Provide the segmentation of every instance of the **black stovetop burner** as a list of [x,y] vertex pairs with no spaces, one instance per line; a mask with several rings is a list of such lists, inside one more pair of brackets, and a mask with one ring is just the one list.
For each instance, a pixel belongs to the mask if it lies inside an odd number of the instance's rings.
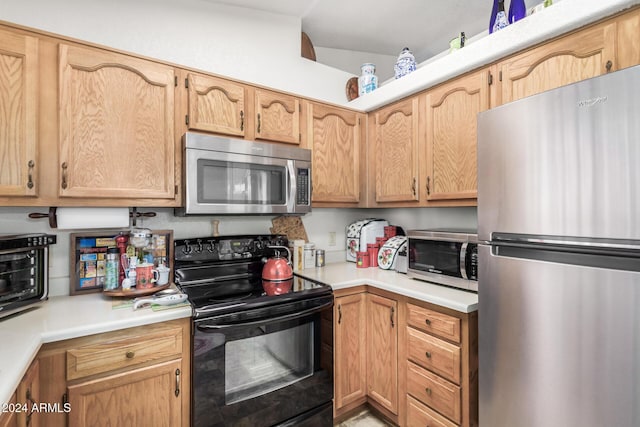
[[175,240],[174,256],[175,282],[188,297],[194,308],[194,317],[201,318],[304,300],[333,293],[330,286],[294,275],[291,280],[279,282],[263,281],[261,277],[263,260],[274,255],[274,250],[268,246],[287,246],[287,238],[281,235],[243,235]]

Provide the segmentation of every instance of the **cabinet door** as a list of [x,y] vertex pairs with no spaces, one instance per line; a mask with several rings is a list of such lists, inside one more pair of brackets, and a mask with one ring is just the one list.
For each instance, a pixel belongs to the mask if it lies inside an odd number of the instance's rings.
[[35,196],[37,192],[36,169],[38,164],[37,153],[38,89],[38,42],[35,38],[0,29],[0,196]]
[[102,50],[60,44],[59,51],[60,186],[59,195],[65,197],[85,197],[162,199],[175,198],[174,134],[174,70],[166,66]]
[[72,409],[69,415],[69,427],[82,426],[92,427],[103,426],[162,426],[171,427],[181,425],[182,387],[188,387],[188,380],[181,375],[182,366],[181,359],[179,359],[82,383],[68,387],[69,403]]
[[362,152],[365,137],[363,124],[366,117],[362,114],[347,110],[317,104],[309,103],[307,108],[308,120],[308,136],[309,146],[312,150],[312,181],[313,187],[312,202],[351,203],[359,203],[364,181],[363,174],[361,169],[364,165]]
[[189,73],[187,78],[188,94],[188,114],[187,121],[189,129],[245,137],[245,107],[246,89],[243,85],[227,80],[199,74]]
[[617,69],[621,69],[640,64],[640,8],[636,8],[635,10],[622,16],[616,20],[617,32]]
[[335,359],[334,363],[335,375],[334,379],[335,397],[335,410],[339,409],[350,403],[366,398],[366,312],[365,293],[336,298],[334,309]]
[[456,79],[428,92],[426,96],[426,117],[427,167],[426,190],[428,200],[443,200],[477,198],[477,113],[489,109],[489,73],[487,69],[478,72]]
[[369,294],[367,300],[367,378],[368,396],[376,401],[394,414],[398,414],[398,380],[397,363],[398,359],[397,312],[397,302],[380,296]]
[[[18,427],[17,420],[17,412],[13,411],[9,411],[5,412],[0,412],[0,427]],[[10,405],[15,405],[17,401],[15,393],[14,393],[8,403]],[[6,402],[1,402],[4,403]]]
[[299,144],[301,140],[300,125],[300,100],[292,96],[261,89],[255,89],[255,96],[256,126],[256,139],[268,140],[272,141]]
[[418,125],[418,98],[417,96],[384,108],[375,113],[373,130],[374,134],[375,170],[375,202],[395,202],[418,201]]
[[40,396],[39,361],[36,359],[30,366],[18,386],[17,393],[17,403],[27,408],[27,411],[19,412],[16,417],[18,427],[37,427],[41,425],[40,419],[41,415],[39,411],[34,411],[33,404],[40,404]]
[[501,102],[505,103],[548,90],[589,78],[604,74],[617,68],[615,62],[615,24],[607,23],[566,36],[501,62],[498,66],[501,83]]

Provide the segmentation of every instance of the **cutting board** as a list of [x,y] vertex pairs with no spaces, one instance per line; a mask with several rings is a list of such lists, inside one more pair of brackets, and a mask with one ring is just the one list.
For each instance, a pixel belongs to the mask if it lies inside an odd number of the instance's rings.
[[271,233],[276,234],[283,234],[287,236],[288,240],[297,240],[299,239],[308,242],[308,238],[302,219],[298,216],[280,216],[272,219],[272,226],[270,229]]

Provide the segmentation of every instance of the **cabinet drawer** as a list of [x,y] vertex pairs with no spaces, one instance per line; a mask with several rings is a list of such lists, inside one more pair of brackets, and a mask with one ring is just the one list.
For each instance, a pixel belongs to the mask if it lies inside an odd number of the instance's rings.
[[410,396],[407,396],[407,427],[456,427],[456,424],[453,423]]
[[72,380],[127,367],[136,366],[148,362],[172,356],[180,356],[182,351],[182,328],[178,327],[154,332],[146,335],[139,335],[106,341],[66,350],[66,364],[67,380]]
[[409,359],[418,364],[460,385],[461,371],[461,352],[460,348],[456,346],[409,327],[407,329]]
[[460,343],[460,339],[461,322],[458,318],[441,313],[425,308],[411,304],[407,304],[408,312],[408,323],[409,325],[445,339],[458,343]]
[[422,368],[408,361],[407,368],[407,392],[412,396],[451,420],[457,423],[461,422],[461,389],[457,386]]

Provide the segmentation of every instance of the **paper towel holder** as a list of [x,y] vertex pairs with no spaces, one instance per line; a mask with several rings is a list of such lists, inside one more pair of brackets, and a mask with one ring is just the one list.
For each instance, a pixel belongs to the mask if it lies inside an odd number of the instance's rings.
[[[28,217],[32,219],[39,219],[48,218],[50,228],[55,229],[57,228],[57,207],[50,207],[48,213],[29,213]],[[129,216],[131,219],[131,225],[136,227],[137,218],[144,217],[155,217],[157,213],[153,212],[138,212],[136,207],[130,208]]]

